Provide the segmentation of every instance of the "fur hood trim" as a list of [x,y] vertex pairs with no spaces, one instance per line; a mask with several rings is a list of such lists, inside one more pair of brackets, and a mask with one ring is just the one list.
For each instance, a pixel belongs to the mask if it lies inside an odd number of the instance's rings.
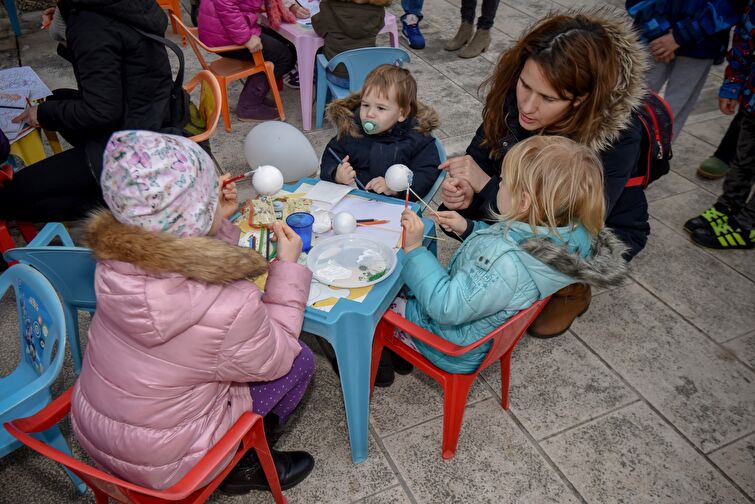
[[377,6],[378,7],[387,7],[391,5],[391,0],[335,0],[340,1],[346,3],[360,4]]
[[623,257],[628,248],[610,229],[604,228],[593,240],[591,255],[584,259],[577,254],[571,254],[567,251],[566,246],[559,246],[550,239],[543,237],[534,237],[523,241],[520,245],[521,249],[559,272],[563,273],[579,282],[584,282],[596,287],[609,287],[622,285],[628,274],[628,264]]
[[589,146],[597,152],[606,150],[618,139],[620,132],[631,123],[633,112],[639,108],[646,95],[645,74],[648,67],[648,52],[640,40],[639,34],[633,26],[631,17],[623,10],[607,6],[598,8],[571,10],[567,13],[574,15],[583,15],[602,26],[613,43],[615,56],[619,62],[619,77],[608,104],[601,112],[601,116],[589,126],[592,131],[588,137],[593,139]]
[[86,221],[84,239],[87,246],[92,249],[97,260],[106,260],[119,261],[132,264],[152,274],[177,273],[194,280],[212,284],[223,284],[259,276],[267,271],[269,265],[258,253],[249,249],[235,246],[221,240],[210,237],[196,237],[180,238],[167,233],[147,231],[139,227],[118,222],[109,210],[100,210],[93,213]]
[[[358,111],[361,100],[361,93],[356,93],[345,98],[334,101],[327,106],[326,111],[326,116],[330,122],[334,124],[339,132],[337,134],[338,140],[344,136],[349,136],[355,138],[361,138],[363,135],[359,123]],[[415,130],[424,134],[428,134],[440,126],[440,118],[437,112],[433,108],[418,101],[417,104],[417,113],[414,119],[416,123]]]

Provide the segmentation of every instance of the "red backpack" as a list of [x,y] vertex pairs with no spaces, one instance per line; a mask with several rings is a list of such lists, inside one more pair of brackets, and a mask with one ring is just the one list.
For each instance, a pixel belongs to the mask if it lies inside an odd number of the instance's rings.
[[630,178],[624,187],[632,187],[641,186],[645,188],[652,182],[669,172],[670,168],[670,161],[673,155],[671,145],[673,137],[673,113],[667,102],[656,93],[649,90],[637,114],[643,128],[640,159],[638,163],[638,175]]

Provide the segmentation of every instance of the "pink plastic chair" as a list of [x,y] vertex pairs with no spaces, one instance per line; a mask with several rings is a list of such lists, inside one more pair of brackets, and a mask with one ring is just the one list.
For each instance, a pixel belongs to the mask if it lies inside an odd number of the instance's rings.
[[[324,45],[324,40],[316,34],[312,28],[303,26],[297,23],[285,23],[280,26],[278,33],[289,41],[293,43],[296,49],[298,66],[303,130],[308,131],[312,129],[313,102],[315,63],[317,50]],[[399,48],[399,38],[396,17],[392,14],[385,12],[384,26],[380,33],[388,33],[390,38],[390,46]],[[259,18],[264,25],[269,26],[266,15]]]

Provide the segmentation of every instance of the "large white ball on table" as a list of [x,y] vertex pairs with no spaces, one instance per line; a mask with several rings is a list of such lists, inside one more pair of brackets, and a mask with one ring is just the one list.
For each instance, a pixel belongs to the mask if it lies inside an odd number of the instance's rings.
[[340,212],[335,215],[333,219],[332,224],[333,229],[336,234],[348,234],[354,232],[356,228],[357,224],[355,217],[351,213],[347,212]]
[[387,169],[384,179],[388,188],[395,192],[402,192],[406,191],[412,182],[413,173],[406,165],[400,164],[394,164]]
[[284,181],[282,174],[276,167],[268,165],[262,165],[254,173],[252,181],[253,187],[259,194],[266,195],[274,195],[282,189]]

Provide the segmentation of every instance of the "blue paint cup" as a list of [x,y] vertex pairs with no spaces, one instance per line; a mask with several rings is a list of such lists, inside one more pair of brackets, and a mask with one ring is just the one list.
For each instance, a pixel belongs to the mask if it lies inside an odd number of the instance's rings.
[[286,218],[286,222],[300,237],[302,241],[302,251],[305,252],[309,251],[311,247],[312,232],[314,217],[312,214],[305,212],[296,212],[291,214]]

